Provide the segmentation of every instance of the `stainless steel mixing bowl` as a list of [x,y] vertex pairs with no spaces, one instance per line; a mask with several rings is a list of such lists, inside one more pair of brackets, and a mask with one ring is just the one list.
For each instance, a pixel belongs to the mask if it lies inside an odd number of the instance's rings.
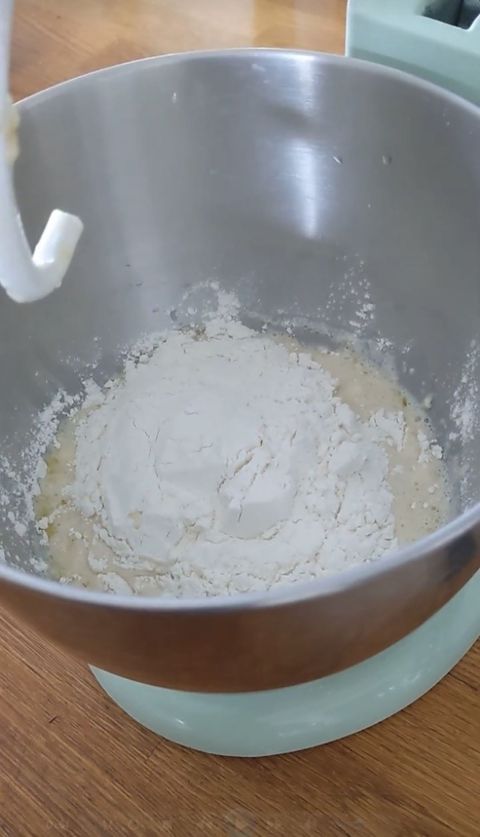
[[[45,301],[25,307],[0,299],[0,429],[3,452],[22,470],[22,451],[34,435],[37,413],[60,387],[75,393],[85,372],[99,360],[94,376],[101,382],[119,367],[118,348],[168,324],[189,286],[212,278],[238,294],[244,311],[272,320],[284,312],[314,324],[325,318],[332,329],[349,327],[366,287],[376,307],[375,319],[365,322],[364,337],[373,340],[380,334],[394,344],[399,377],[419,399],[433,391],[432,423],[447,452],[459,515],[439,533],[380,562],[308,585],[237,598],[173,602],[115,597],[62,586],[32,573],[28,559],[37,547],[34,533],[21,539],[3,510],[2,539],[8,562],[0,568],[1,603],[42,634],[89,663],[135,680],[187,690],[228,692],[280,687],[337,672],[388,647],[424,622],[465,584],[480,565],[480,433],[464,444],[449,439],[455,390],[480,325],[480,110],[429,85],[384,68],[316,54],[253,50],[159,58],[114,68],[69,82],[21,103],[21,156],[16,173],[17,195],[29,239],[35,242],[52,205],[79,214],[87,226],[65,285]],[[4,468],[1,479],[6,491],[14,488]]]

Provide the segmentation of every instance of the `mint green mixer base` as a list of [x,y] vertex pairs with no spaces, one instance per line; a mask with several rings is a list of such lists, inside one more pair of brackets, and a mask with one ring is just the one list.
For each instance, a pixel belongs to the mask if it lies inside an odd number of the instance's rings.
[[450,671],[480,636],[480,571],[476,576],[438,613],[411,635],[382,653],[346,671],[306,684],[267,692],[227,695],[211,695],[176,691],[134,682],[95,668],[91,669],[99,683],[114,701],[135,720],[167,739],[196,750],[228,756],[256,757],[295,751],[316,746],[344,737],[373,725],[396,713],[422,696]]
[[474,103],[480,105],[480,16],[475,20],[468,30],[424,16],[426,9],[435,6],[434,1],[420,0],[349,0],[348,6],[346,48],[347,55],[375,62],[406,71],[430,81],[464,97]]

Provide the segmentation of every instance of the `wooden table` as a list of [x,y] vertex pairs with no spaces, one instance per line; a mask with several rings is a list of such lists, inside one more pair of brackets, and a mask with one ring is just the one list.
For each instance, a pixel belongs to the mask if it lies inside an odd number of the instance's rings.
[[[301,754],[249,761],[216,758],[182,750],[137,726],[107,699],[85,669],[13,622],[7,615],[0,618],[0,837],[48,837],[52,835],[166,837],[263,837],[451,837],[480,836],[480,649],[479,644],[439,686],[411,708],[379,726],[347,740]],[[72,76],[122,61],[159,53],[198,48],[268,45],[342,51],[346,0],[18,0],[12,55],[12,90],[16,99]]]

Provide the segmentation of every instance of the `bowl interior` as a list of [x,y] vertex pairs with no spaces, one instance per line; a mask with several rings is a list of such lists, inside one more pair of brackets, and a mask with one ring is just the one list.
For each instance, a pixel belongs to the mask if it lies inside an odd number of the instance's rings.
[[[400,381],[420,400],[432,394],[431,422],[446,454],[457,513],[480,499],[479,349],[480,323],[480,111],[428,85],[373,65],[318,55],[256,50],[147,60],[84,77],[33,97],[21,104],[21,155],[15,172],[18,201],[29,241],[35,241],[52,207],[79,214],[86,228],[64,286],[43,302],[21,307],[2,297],[0,304],[0,408],[2,528],[0,538],[7,562],[32,573],[31,555],[38,549],[34,533],[23,534],[7,512],[23,510],[20,486],[31,466],[26,452],[38,429],[38,414],[60,389],[75,395],[86,375],[101,383],[121,368],[121,351],[145,334],[201,317],[212,301],[208,282],[237,293],[244,318],[251,323],[296,321],[300,338],[351,332],[376,351],[387,344]],[[361,315],[367,305],[374,304],[373,317]]]

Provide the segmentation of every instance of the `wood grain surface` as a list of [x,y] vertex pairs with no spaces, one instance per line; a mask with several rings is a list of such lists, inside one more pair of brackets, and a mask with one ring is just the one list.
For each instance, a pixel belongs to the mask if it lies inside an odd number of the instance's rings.
[[[183,750],[162,740],[133,723],[101,692],[85,669],[6,617],[0,615],[0,837],[48,837],[52,835],[166,837],[264,837],[451,837],[480,836],[480,649],[479,644],[438,687],[408,710],[377,727],[343,741],[301,754],[249,761],[216,758]],[[122,61],[155,54],[197,48],[269,45],[343,51],[345,0],[18,0],[12,52],[12,90],[16,99],[75,75]]]

